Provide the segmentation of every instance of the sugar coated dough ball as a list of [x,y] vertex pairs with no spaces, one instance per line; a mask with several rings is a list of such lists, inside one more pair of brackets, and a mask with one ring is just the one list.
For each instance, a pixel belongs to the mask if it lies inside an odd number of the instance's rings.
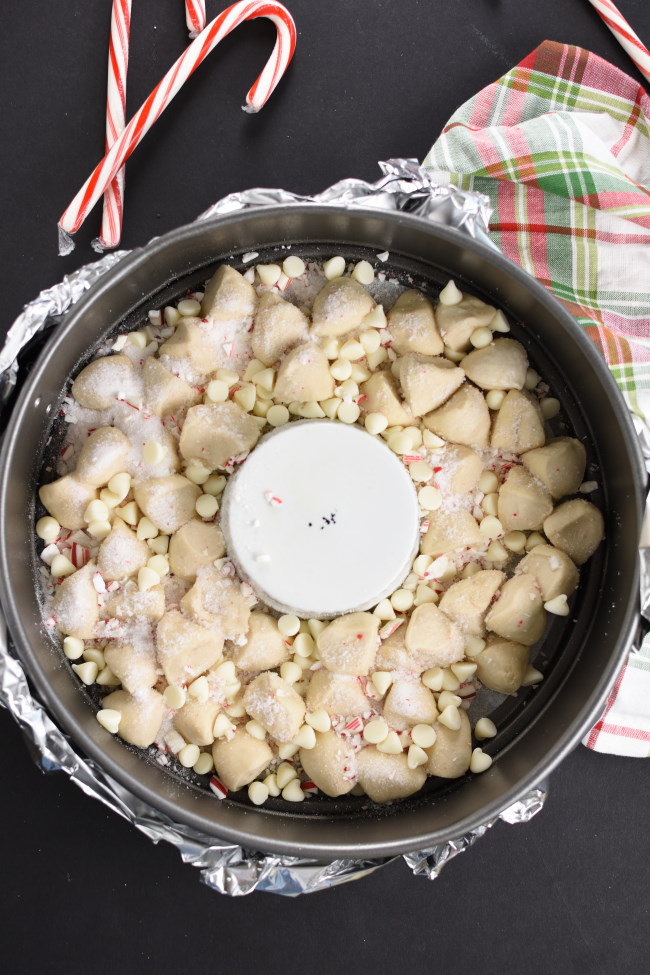
[[419,417],[439,407],[461,386],[465,378],[464,371],[443,357],[431,358],[409,354],[404,357],[401,363],[399,380],[408,406],[413,416]]
[[221,403],[198,405],[188,409],[179,444],[181,454],[187,460],[196,460],[210,469],[221,468],[231,459],[247,452],[256,444],[260,434],[259,428],[252,417],[233,401]]
[[79,480],[94,487],[104,486],[116,474],[127,470],[131,444],[127,436],[115,427],[103,426],[93,431],[84,443],[78,458],[75,473]]
[[464,655],[464,641],[459,627],[434,603],[426,603],[417,607],[413,612],[406,628],[405,645],[410,654],[426,662],[425,669],[436,666],[445,667],[462,659]]
[[278,403],[311,402],[330,398],[334,392],[334,380],[329,369],[329,361],[320,347],[308,341],[300,345],[290,351],[283,359],[278,370],[274,391],[274,398]]
[[372,668],[379,641],[378,636],[379,619],[371,613],[361,612],[343,615],[335,619],[318,634],[316,641],[321,660],[327,669],[338,673],[356,675],[366,675]]
[[166,679],[171,685],[190,682],[222,659],[224,642],[222,634],[217,631],[206,629],[176,610],[170,610],[165,613],[157,624],[156,637],[158,658]]
[[314,673],[309,684],[306,697],[306,703],[308,711],[324,710],[330,715],[344,715],[350,717],[362,715],[368,710],[368,700],[356,676],[331,672],[324,667]]
[[490,414],[482,392],[469,384],[465,384],[442,406],[424,416],[423,421],[425,427],[443,439],[449,441],[478,449],[485,449],[488,445],[490,430]]
[[276,619],[269,614],[259,610],[251,613],[246,641],[243,645],[234,645],[232,658],[240,670],[253,672],[273,669],[280,666],[283,662],[289,659],[290,653],[290,648],[278,627]]
[[579,580],[579,572],[572,560],[567,554],[554,546],[546,544],[541,544],[534,547],[518,564],[517,571],[531,574],[540,587],[544,603],[562,594],[569,596],[576,590]]
[[305,706],[303,699],[286,681],[273,672],[267,672],[258,676],[248,685],[244,694],[244,706],[248,714],[260,724],[279,742],[289,742],[295,738],[304,720]]
[[173,474],[163,477],[154,477],[146,479],[134,485],[134,494],[136,502],[141,510],[162,533],[171,534],[187,522],[194,516],[196,500],[201,494],[200,488],[181,474]]
[[228,265],[221,265],[206,285],[201,305],[201,315],[212,323],[221,322],[239,322],[242,326],[248,325],[254,314],[257,303],[257,296],[253,287],[243,276],[240,272]]
[[452,730],[438,722],[435,727],[437,737],[435,743],[425,750],[428,756],[426,771],[431,775],[451,779],[460,777],[468,770],[472,751],[471,728],[466,712],[459,708],[460,728],[456,731]]
[[237,791],[247,785],[259,776],[273,760],[273,753],[269,745],[264,741],[251,737],[244,728],[239,727],[231,739],[216,740],[212,746],[212,755],[217,775],[229,791]]
[[97,558],[98,567],[105,581],[121,580],[133,576],[146,565],[148,560],[151,556],[151,551],[145,541],[138,539],[136,533],[118,517],[114,517],[111,531],[101,543]]
[[159,348],[162,365],[173,373],[179,373],[181,379],[196,382],[204,380],[219,367],[221,355],[217,344],[209,341],[205,328],[198,318],[182,318],[176,327],[173,334]]
[[145,404],[156,416],[163,417],[175,414],[184,409],[194,405],[200,400],[201,395],[197,389],[175,375],[161,363],[159,359],[149,356],[145,360],[142,368]]
[[543,527],[545,533],[552,544],[566,553],[579,566],[585,563],[595,552],[604,537],[604,520],[601,511],[591,503],[581,499],[574,499],[557,506],[545,520]]
[[401,400],[397,380],[389,371],[377,371],[368,380],[362,383],[360,388],[363,395],[362,408],[365,413],[381,413],[386,419],[389,426],[411,424],[413,417]]
[[426,769],[422,766],[410,770],[406,753],[388,754],[380,752],[375,746],[371,745],[361,750],[357,757],[358,782],[370,799],[378,803],[384,803],[409,796],[418,791],[423,786],[426,779]]
[[102,708],[118,710],[121,715],[118,733],[123,740],[137,747],[147,748],[155,741],[161,726],[164,712],[164,700],[161,694],[152,689],[148,689],[135,696],[124,690],[119,690],[111,693],[102,700]]
[[473,449],[461,444],[451,444],[445,449],[442,459],[443,470],[438,475],[437,479],[443,489],[446,488],[455,494],[467,494],[476,488],[483,469],[483,460]]
[[545,629],[546,619],[540,588],[532,575],[522,574],[511,578],[504,583],[499,596],[486,618],[486,624],[488,629],[507,639],[529,646],[537,642],[541,637]]
[[433,305],[419,290],[409,289],[400,295],[387,315],[387,327],[392,337],[392,346],[398,353],[405,355],[410,352],[431,356],[439,355],[443,350],[443,342],[437,327]]
[[175,730],[179,732],[187,742],[194,744],[200,747],[204,747],[212,744],[214,740],[213,728],[215,720],[220,710],[220,705],[212,700],[200,702],[189,697],[184,705],[174,714],[173,723]]
[[405,730],[418,724],[432,724],[438,716],[438,711],[433,693],[417,679],[401,679],[393,681],[384,703],[383,716],[390,728],[398,730]]
[[444,340],[445,346],[455,352],[467,351],[471,348],[470,337],[477,328],[488,326],[494,317],[495,308],[473,296],[464,294],[459,303],[451,305],[440,303],[436,309],[436,319]]
[[207,566],[198,570],[196,582],[181,600],[181,610],[196,622],[208,628],[219,631],[225,639],[237,642],[248,633],[250,610],[249,601],[242,592],[239,582],[230,577],[222,575],[219,569],[213,566]]
[[272,366],[285,353],[296,345],[307,340],[309,324],[307,317],[299,308],[273,292],[266,292],[261,296],[255,316],[255,321],[251,339],[251,348],[255,357],[266,366]]
[[364,318],[374,308],[374,301],[365,289],[354,279],[347,277],[339,277],[327,282],[314,299],[312,315],[312,333],[319,337],[344,335],[359,328]]
[[551,497],[543,484],[521,465],[516,465],[511,468],[498,492],[498,516],[505,530],[540,530],[545,518],[550,515],[553,508]]
[[537,400],[528,393],[517,389],[511,389],[507,394],[500,409],[496,414],[491,435],[491,446],[495,449],[519,454],[529,449],[541,447],[545,442],[544,420]]
[[548,441],[545,445],[529,450],[522,454],[521,460],[531,473],[543,483],[555,500],[577,492],[584,478],[586,462],[586,450],[579,440],[569,437],[559,437]]
[[522,389],[525,383],[528,366],[528,360],[524,347],[514,339],[497,339],[488,346],[474,350],[463,358],[462,367],[470,380],[483,389]]
[[456,622],[465,633],[482,637],[485,633],[485,616],[494,597],[505,578],[505,574],[498,570],[480,570],[469,578],[453,583],[440,598],[439,609]]
[[300,761],[306,774],[322,792],[331,797],[337,797],[348,793],[355,785],[357,757],[351,743],[338,736],[333,730],[316,734],[316,743],[313,749],[300,749]]
[[506,694],[514,694],[522,684],[528,665],[530,653],[529,647],[516,642],[492,636],[488,639],[485,649],[473,659],[477,666],[476,676],[485,686],[499,693]]
[[407,648],[405,640],[407,627],[403,624],[389,636],[381,641],[375,660],[375,670],[384,671],[402,671],[408,673],[419,674],[429,666],[419,654],[411,653]]
[[85,527],[84,513],[89,503],[97,498],[98,493],[96,488],[81,481],[74,475],[66,475],[39,488],[39,498],[46,509],[65,529],[76,530]]
[[107,410],[114,406],[118,397],[128,398],[139,391],[139,383],[133,363],[127,355],[117,354],[96,359],[83,368],[72,384],[71,392],[74,399],[83,407],[93,410]]
[[91,560],[85,566],[63,580],[56,590],[52,611],[58,629],[61,633],[81,639],[90,638],[99,619],[98,594],[94,587],[92,579],[97,567]]
[[421,550],[423,554],[429,555],[435,558],[440,555],[451,552],[462,550],[480,550],[485,547],[486,540],[479,530],[478,524],[471,514],[467,510],[450,511],[439,509],[430,513],[429,520],[429,527],[421,542]]
[[162,585],[155,586],[146,591],[140,592],[131,581],[128,585],[133,588],[124,588],[112,596],[106,605],[106,615],[129,621],[137,621],[148,620],[153,623],[163,616],[165,609],[165,597]]
[[124,690],[132,694],[136,694],[144,688],[151,688],[157,683],[158,677],[155,657],[153,649],[145,647],[137,647],[130,643],[124,642],[114,642],[108,644],[104,649],[104,656],[107,665],[120,681]]
[[180,527],[171,537],[168,554],[170,569],[173,574],[189,582],[194,582],[198,571],[224,556],[226,549],[222,532],[218,525],[206,523],[198,519],[192,519]]

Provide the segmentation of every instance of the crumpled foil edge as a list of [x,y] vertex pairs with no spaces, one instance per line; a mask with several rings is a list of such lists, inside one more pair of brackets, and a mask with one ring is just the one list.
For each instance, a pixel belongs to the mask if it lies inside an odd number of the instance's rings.
[[[43,771],[61,770],[82,790],[131,823],[154,842],[164,840],[177,848],[183,861],[199,869],[203,883],[228,896],[243,896],[258,890],[290,896],[326,889],[364,876],[393,861],[403,859],[415,875],[435,879],[446,863],[472,846],[498,819],[507,823],[527,822],[542,809],[546,796],[545,784],[537,785],[499,815],[466,834],[430,849],[377,860],[339,859],[327,864],[294,857],[270,855],[229,844],[180,824],[139,800],[95,763],[81,756],[32,694],[24,670],[11,649],[4,622],[0,614],[0,703],[7,707],[23,731]],[[487,196],[436,184],[415,159],[392,159],[378,164],[384,176],[374,184],[356,179],[342,180],[312,198],[277,189],[258,188],[226,196],[197,218],[207,219],[239,210],[270,205],[311,203],[402,210],[454,228],[494,247],[487,230],[491,210]],[[0,352],[0,410],[5,405],[20,380],[18,355],[38,335],[57,326],[64,315],[102,275],[124,257],[129,251],[113,252],[65,277],[61,283],[45,290],[27,306],[10,328],[5,345]],[[650,561],[643,611],[650,615]],[[650,459],[650,435],[646,431],[648,455]]]

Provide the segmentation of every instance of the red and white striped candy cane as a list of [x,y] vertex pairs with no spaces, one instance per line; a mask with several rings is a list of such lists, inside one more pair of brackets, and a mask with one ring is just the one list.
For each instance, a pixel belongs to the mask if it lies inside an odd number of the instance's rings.
[[186,10],[186,22],[190,38],[194,38],[206,27],[206,17],[205,0],[186,0],[185,4]]
[[592,5],[642,74],[650,83],[650,52],[639,38],[611,0],[588,0]]
[[95,205],[131,153],[197,67],[228,33],[245,21],[265,16],[274,23],[277,33],[276,41],[270,58],[247,94],[244,109],[251,112],[259,111],[275,89],[292,58],[296,42],[296,29],[292,16],[282,4],[263,0],[241,0],[225,10],[201,32],[178,59],[152,92],[90,176],[59,220],[60,239],[59,250],[62,254],[69,253],[73,246],[69,236],[78,230],[90,209]]
[[[128,66],[131,7],[132,0],[113,0],[109,49],[106,113],[106,153],[125,129],[126,85]],[[104,195],[102,223],[99,241],[100,247],[115,247],[121,238],[124,185],[124,171],[121,167],[109,184]]]

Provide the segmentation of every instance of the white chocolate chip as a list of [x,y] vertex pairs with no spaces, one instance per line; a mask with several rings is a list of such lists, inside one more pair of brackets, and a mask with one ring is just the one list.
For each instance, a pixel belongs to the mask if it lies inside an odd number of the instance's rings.
[[349,359],[345,358],[338,358],[330,365],[329,370],[331,375],[337,382],[341,382],[350,378],[352,370],[352,365]]
[[267,265],[257,265],[256,268],[257,273],[260,280],[266,287],[271,287],[277,283],[282,273],[282,268],[276,264],[269,264]]
[[525,550],[526,542],[526,536],[524,532],[515,530],[513,530],[506,533],[503,539],[503,544],[508,550],[517,554],[521,554]]
[[275,773],[271,773],[262,780],[268,791],[269,796],[274,797],[279,796],[281,791],[277,782],[277,777]]
[[495,737],[497,733],[497,729],[496,726],[492,720],[486,717],[481,717],[476,723],[474,730],[474,735],[477,740],[482,740]]
[[525,548],[526,552],[529,552],[538,545],[544,544],[546,540],[542,534],[535,531],[530,533],[526,541]]
[[315,729],[310,724],[306,723],[301,726],[298,733],[293,740],[293,742],[303,749],[310,750],[314,748],[316,744],[316,736]]
[[366,415],[364,422],[365,427],[368,432],[373,435],[381,434],[380,433],[387,429],[388,422],[385,416],[379,412],[371,412]]
[[460,687],[460,681],[450,668],[446,668],[443,670],[442,685],[442,690],[454,692]]
[[352,361],[358,360],[363,358],[365,354],[365,350],[363,345],[359,340],[351,339],[345,342],[344,342],[340,349],[340,358]]
[[453,280],[449,280],[439,294],[439,300],[442,305],[452,305],[459,304],[462,300],[463,294],[458,288]]
[[200,755],[200,749],[196,744],[188,743],[181,748],[177,755],[177,759],[182,766],[186,768],[193,768]]
[[495,389],[491,389],[486,393],[485,400],[487,405],[490,410],[497,411],[501,408],[506,396],[505,390]]
[[233,394],[233,400],[246,412],[250,412],[254,407],[256,399],[256,389],[254,384],[248,382],[241,385]]
[[197,461],[191,461],[188,465],[185,471],[185,476],[194,483],[198,485],[202,485],[206,483],[211,474],[210,469],[201,464]]
[[304,800],[305,796],[299,781],[297,778],[290,781],[282,790],[282,798],[290,802],[300,802]]
[[223,475],[212,474],[204,484],[202,485],[204,493],[216,496],[220,495],[225,488],[227,482],[225,476]]
[[205,493],[200,495],[195,504],[195,509],[198,515],[203,519],[212,519],[219,509],[219,504],[215,496]]
[[461,726],[461,721],[459,712],[457,707],[450,705],[441,711],[438,717],[438,722],[453,731],[459,730]]
[[138,591],[143,592],[149,591],[160,583],[160,577],[156,571],[147,566],[145,566],[138,571]]
[[429,757],[424,749],[413,743],[408,749],[407,758],[407,764],[410,769],[415,769],[422,765],[427,764]]
[[216,379],[207,384],[206,395],[211,402],[217,403],[227,401],[229,394],[229,384],[222,380]]
[[246,723],[245,727],[248,734],[252,737],[262,741],[266,739],[266,730],[258,721],[251,719]]
[[300,632],[295,637],[292,647],[294,653],[301,657],[307,658],[313,653],[315,646],[314,640],[310,633]]
[[378,694],[382,697],[384,696],[393,682],[394,676],[392,672],[386,671],[375,671],[371,678],[371,682]]
[[97,499],[90,502],[86,508],[83,517],[85,522],[90,523],[100,521],[108,521],[110,514],[107,504]]
[[455,675],[459,680],[462,683],[470,678],[476,671],[478,664],[466,661],[461,661],[450,665],[450,668]]
[[381,718],[375,718],[367,723],[363,730],[363,737],[365,741],[371,744],[378,744],[384,741],[388,735],[390,729],[385,721]]
[[433,667],[424,672],[421,677],[422,682],[425,686],[434,691],[442,691],[444,673],[443,669],[439,667]]
[[497,517],[490,515],[486,515],[481,521],[479,525],[479,530],[482,535],[491,540],[495,539],[503,535],[504,531],[502,523]]
[[367,285],[371,284],[375,276],[372,266],[368,261],[362,260],[356,264],[352,272],[352,277],[363,285]]
[[72,669],[77,675],[82,682],[86,685],[90,685],[94,683],[99,671],[97,664],[91,661],[80,664],[72,664]]
[[279,617],[278,622],[278,627],[282,635],[286,637],[293,636],[300,631],[300,619],[296,616],[292,614],[288,614]]
[[429,586],[421,583],[416,586],[414,601],[414,605],[417,606],[427,603],[437,603],[439,600],[439,594]]
[[177,309],[181,316],[194,317],[199,315],[201,310],[200,302],[193,298],[186,298],[178,302]]
[[278,427],[284,425],[289,421],[290,416],[288,408],[281,404],[270,406],[266,414],[266,419],[269,424],[274,427]]
[[470,334],[470,342],[473,347],[477,349],[487,347],[493,340],[493,336],[489,327],[478,327]]
[[510,331],[510,326],[503,312],[499,308],[489,323],[490,328],[494,331],[501,333],[506,333]]
[[262,805],[269,797],[269,790],[265,783],[257,780],[249,784],[248,789],[248,796],[251,802],[255,805]]
[[433,469],[429,464],[421,460],[410,464],[409,467],[409,472],[414,481],[424,483],[429,481],[433,475]]
[[84,641],[78,637],[66,636],[63,641],[63,649],[65,656],[69,659],[74,660],[78,659],[83,655],[85,646]]
[[522,686],[531,686],[540,682],[544,679],[544,675],[537,669],[529,665],[526,671],[522,682]]
[[323,267],[324,276],[329,280],[342,276],[345,272],[345,259],[341,256],[335,256],[324,262]]
[[544,603],[544,609],[551,614],[559,616],[568,616],[570,612],[566,594],[561,594]]
[[424,510],[431,511],[437,510],[442,505],[442,496],[440,491],[431,485],[427,485],[418,491],[418,500],[420,505]]
[[215,719],[213,727],[213,734],[216,739],[228,738],[232,736],[236,729],[229,716],[223,713],[219,713]]
[[435,743],[437,736],[435,729],[430,725],[421,723],[414,726],[411,730],[411,738],[414,744],[422,749],[430,748]]
[[398,612],[407,612],[413,606],[414,600],[414,596],[413,592],[404,588],[402,588],[395,591],[390,598],[390,602],[394,610]]
[[121,712],[119,710],[107,708],[99,710],[96,714],[96,719],[100,725],[112,734],[117,734],[122,716]]
[[354,424],[360,416],[360,408],[355,402],[344,402],[339,405],[337,413],[337,418],[342,422],[348,424]]
[[87,527],[88,534],[89,534],[94,538],[98,540],[102,540],[110,534],[111,530],[111,526],[109,520],[103,521],[94,521],[89,523]]
[[152,569],[161,578],[170,572],[170,568],[168,560],[164,554],[156,554],[149,559],[147,563],[148,567]]
[[99,671],[101,671],[105,666],[105,660],[103,651],[98,647],[91,647],[84,648],[83,656],[84,660],[96,663]]
[[492,765],[493,761],[491,756],[482,751],[482,749],[477,747],[473,750],[470,761],[470,771],[474,773],[480,773],[485,771]]
[[76,568],[72,562],[65,556],[61,554],[58,554],[54,556],[50,565],[50,571],[52,578],[62,578],[73,574],[76,570]]
[[163,695],[166,706],[172,710],[177,710],[183,707],[186,702],[187,695],[185,689],[182,687],[174,685],[169,685],[165,690]]
[[316,731],[322,733],[323,733],[331,729],[331,719],[328,713],[325,709],[321,708],[311,712],[307,712],[305,716],[306,723]]
[[545,419],[552,419],[560,412],[560,401],[551,397],[547,397],[541,400],[540,406],[542,414]]
[[214,762],[212,756],[209,752],[202,752],[193,766],[193,771],[199,775],[206,775],[212,772],[214,768]]
[[285,661],[280,667],[280,675],[285,682],[290,685],[294,684],[302,678],[302,669],[300,665],[293,661]]
[[156,537],[159,533],[158,529],[148,517],[144,516],[138,521],[136,533],[139,540],[144,540]]
[[288,278],[293,279],[299,277],[304,273],[306,266],[303,260],[296,255],[289,255],[283,262],[282,268],[284,273]]
[[320,402],[321,407],[329,419],[335,419],[342,401],[339,397],[333,397]]
[[202,675],[189,684],[187,691],[188,695],[199,703],[206,703],[209,698],[210,693],[210,689],[206,675]]
[[53,543],[59,534],[61,526],[57,520],[50,516],[44,516],[36,522],[35,530],[38,537],[47,543]]
[[167,453],[167,448],[162,444],[157,441],[149,441],[144,444],[142,452],[143,461],[147,464],[154,465],[159,464],[164,458]]
[[278,787],[282,790],[291,781],[297,777],[297,772],[294,766],[285,761],[277,767],[276,774]]
[[231,370],[223,369],[218,369],[215,375],[216,379],[225,382],[229,387],[229,388],[239,381],[239,377],[237,373]]
[[390,731],[384,740],[382,741],[376,746],[378,751],[388,754],[401,754],[403,747],[398,734],[394,731]]

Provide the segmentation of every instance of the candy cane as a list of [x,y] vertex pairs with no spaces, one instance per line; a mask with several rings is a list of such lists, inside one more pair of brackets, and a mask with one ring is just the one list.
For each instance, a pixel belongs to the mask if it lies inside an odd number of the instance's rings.
[[650,51],[648,50],[611,0],[588,0],[627,53],[638,69],[649,82],[650,80]]
[[204,0],[186,0],[186,22],[190,38],[195,38],[206,26],[206,13]]
[[227,9],[210,23],[192,42],[155,88],[95,169],[61,217],[58,225],[60,233],[59,250],[61,254],[69,253],[73,246],[69,236],[78,230],[90,209],[95,205],[131,153],[197,67],[228,33],[244,21],[264,17],[270,19],[276,27],[277,35],[273,51],[261,73],[247,94],[244,111],[259,112],[275,89],[292,58],[296,42],[296,27],[290,13],[282,4],[263,0],[242,0]]
[[[106,152],[108,152],[125,127],[126,84],[128,65],[131,7],[131,0],[113,0],[109,49],[106,113]],[[122,222],[124,186],[124,169],[120,168],[108,186],[104,198],[102,222],[98,249],[116,246],[120,241]]]

